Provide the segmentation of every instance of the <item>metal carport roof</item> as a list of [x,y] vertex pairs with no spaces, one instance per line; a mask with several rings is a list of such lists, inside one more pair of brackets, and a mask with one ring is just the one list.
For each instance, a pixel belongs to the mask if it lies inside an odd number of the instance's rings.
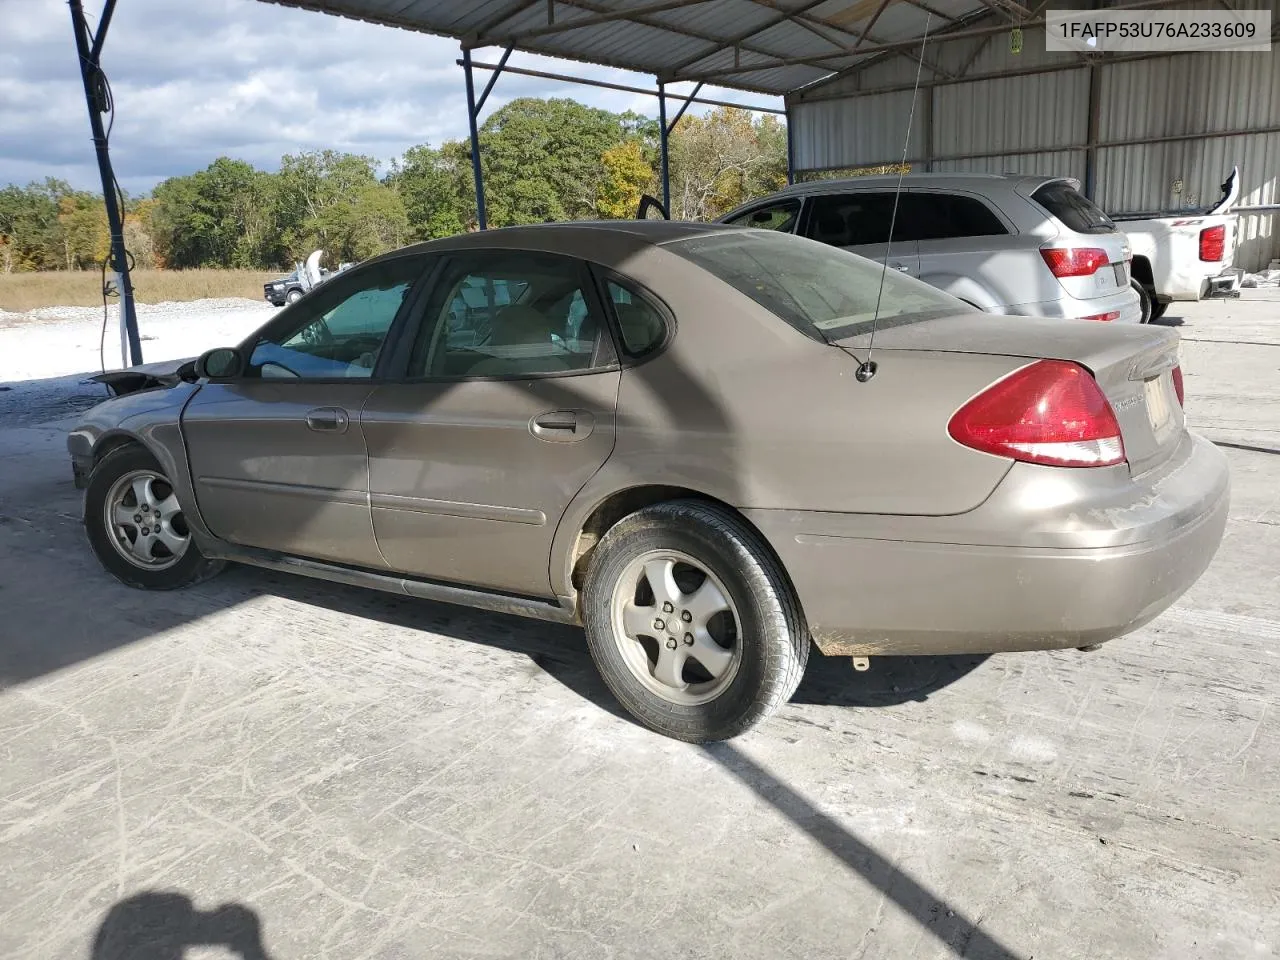
[[931,19],[930,34],[963,30],[988,17],[1001,21],[993,30],[1006,30],[1016,21],[1030,22],[1042,13],[1012,0],[652,0],[637,3],[624,0],[480,0],[471,4],[454,0],[262,0],[269,2],[454,38],[467,48],[496,46],[650,74],[665,83],[692,81],[780,96],[888,53],[907,55]]

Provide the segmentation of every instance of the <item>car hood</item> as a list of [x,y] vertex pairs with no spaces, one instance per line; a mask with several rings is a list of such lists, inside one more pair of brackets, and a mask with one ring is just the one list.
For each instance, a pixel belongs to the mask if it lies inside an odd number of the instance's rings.
[[195,358],[184,358],[134,366],[121,370],[105,372],[91,377],[93,381],[105,384],[114,396],[118,396],[158,387],[171,387],[183,381],[191,382],[195,380],[194,373]]

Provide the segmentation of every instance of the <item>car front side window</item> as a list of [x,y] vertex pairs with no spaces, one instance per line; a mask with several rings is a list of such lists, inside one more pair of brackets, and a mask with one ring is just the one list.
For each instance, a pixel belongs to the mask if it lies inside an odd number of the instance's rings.
[[265,379],[326,379],[371,377],[389,332],[411,289],[426,269],[423,257],[400,257],[372,264],[326,285],[293,310],[281,315],[282,325],[272,324],[257,340],[250,355],[247,376]]
[[726,221],[731,225],[771,230],[788,233],[794,232],[802,203],[797,199],[791,199],[774,204],[753,209]]

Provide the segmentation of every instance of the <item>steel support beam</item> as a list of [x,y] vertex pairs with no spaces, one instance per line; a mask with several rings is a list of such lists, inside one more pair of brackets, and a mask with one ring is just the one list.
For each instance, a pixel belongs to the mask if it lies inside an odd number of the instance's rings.
[[[473,67],[469,48],[464,46],[463,50],[462,63],[464,71],[468,110],[471,153],[477,208],[477,225],[480,230],[487,230],[487,223],[483,177],[477,121],[478,110],[475,95],[473,76]],[[498,74],[494,74],[495,81]]]
[[695,87],[692,94],[688,97],[683,99],[683,102],[679,109],[668,125],[667,129],[669,134],[673,132],[679,121],[702,88],[703,84],[700,82]]
[[660,130],[660,173],[662,188],[662,199],[665,212],[670,216],[669,147],[669,129],[666,117],[666,103],[665,86],[661,80],[657,82],[658,93]]
[[[524,68],[506,66],[502,71],[506,73],[551,80],[656,97],[657,93],[650,89],[634,86],[603,81],[598,81],[550,72]],[[780,108],[738,103],[716,99],[696,96],[687,98],[690,102],[705,105],[728,107],[773,114],[784,115],[786,110]],[[472,65],[473,69],[494,70],[498,68],[495,64],[473,61]],[[464,66],[464,61],[460,59],[456,61],[458,66]]]
[[81,0],[69,0],[69,5],[81,76],[100,176],[110,235],[111,265],[116,275],[121,314],[121,349],[122,365],[140,365],[143,361],[133,291],[124,239],[124,211],[120,204],[121,195],[110,161],[108,138],[102,122],[102,114],[113,107],[107,100],[108,95],[105,78],[101,70],[99,57],[117,0],[106,0],[96,36],[91,34],[85,19]]
[[792,114],[789,108],[786,113],[786,141],[787,181],[788,185],[794,184],[796,180],[795,147],[793,132]]
[[489,95],[505,67],[514,47],[509,45],[504,52],[497,65],[493,68],[490,78],[476,103],[475,110],[476,116],[482,110]]
[[1090,65],[1088,79],[1086,148],[1085,153],[1084,193],[1089,200],[1094,200],[1096,196],[1097,155],[1098,143],[1101,88],[1101,67],[1095,63]]

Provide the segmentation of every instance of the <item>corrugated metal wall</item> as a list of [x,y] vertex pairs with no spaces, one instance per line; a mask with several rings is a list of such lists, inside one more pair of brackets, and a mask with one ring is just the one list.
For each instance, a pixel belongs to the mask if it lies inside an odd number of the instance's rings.
[[[1095,200],[1111,213],[1171,211],[1212,202],[1232,164],[1241,168],[1241,207],[1280,204],[1280,131],[1280,112],[1280,53],[1194,54],[1099,66],[1097,143],[1096,158]],[[908,155],[916,167],[942,172],[1008,172],[1085,177],[1090,71],[1069,55],[1045,53],[1043,32],[1027,29],[1021,54],[1012,54],[1007,36],[945,44],[927,56],[953,75],[968,65],[966,76],[1061,66],[1050,72],[921,88]],[[916,67],[914,56],[886,59],[856,74],[816,88],[806,95],[821,98],[789,102],[798,170],[865,166],[900,160]],[[1278,256],[1276,211],[1242,212],[1236,265],[1256,271]],[[1238,5],[1274,6],[1267,0]],[[1162,137],[1189,138],[1159,142]]]

